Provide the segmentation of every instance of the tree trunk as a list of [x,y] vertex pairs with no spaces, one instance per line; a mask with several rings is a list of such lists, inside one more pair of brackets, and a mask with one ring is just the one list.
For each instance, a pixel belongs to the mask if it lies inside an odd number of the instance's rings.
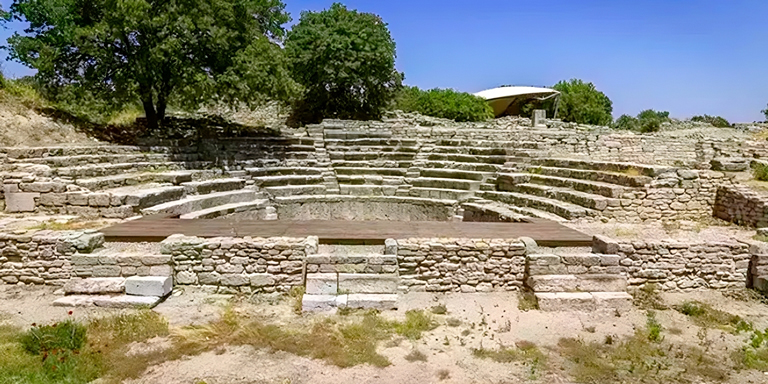
[[166,110],[167,104],[165,97],[159,94],[156,109],[156,114],[158,121],[162,122],[164,119],[166,114]]
[[154,104],[153,103],[151,97],[147,101],[145,98],[142,102],[145,114],[149,129],[154,130],[159,127],[158,121],[159,122],[158,116],[155,110]]

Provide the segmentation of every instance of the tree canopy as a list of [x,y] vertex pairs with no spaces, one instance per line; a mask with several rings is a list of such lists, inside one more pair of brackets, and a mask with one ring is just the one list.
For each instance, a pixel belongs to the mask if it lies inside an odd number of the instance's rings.
[[592,83],[586,83],[578,79],[573,79],[569,81],[559,81],[553,88],[561,93],[558,115],[564,121],[595,125],[609,125],[612,121],[612,101],[602,92],[598,91]]
[[334,3],[329,9],[318,12],[302,12],[300,20],[288,34],[285,47],[289,59],[292,77],[304,88],[302,97],[295,109],[299,119],[306,122],[315,122],[325,117],[361,119],[379,119],[401,85],[402,75],[395,70],[395,44],[385,23],[377,15],[350,10],[338,3]]
[[165,1],[143,0],[14,0],[9,13],[15,18],[28,21],[30,25],[23,35],[17,33],[8,39],[10,57],[38,70],[36,77],[46,91],[55,94],[63,89],[95,95],[116,105],[129,101],[141,101],[150,126],[155,127],[165,116],[168,103],[172,100],[180,106],[195,107],[208,101],[249,102],[261,101],[263,97],[286,98],[294,91],[294,84],[289,78],[282,51],[278,44],[285,36],[284,26],[290,19],[281,0],[177,0]]
[[483,121],[494,117],[493,110],[485,99],[464,92],[460,92],[450,89],[440,89],[422,90],[417,87],[409,87],[405,86],[398,94],[394,108],[407,112],[417,112],[424,115],[450,119],[460,122],[466,122]]

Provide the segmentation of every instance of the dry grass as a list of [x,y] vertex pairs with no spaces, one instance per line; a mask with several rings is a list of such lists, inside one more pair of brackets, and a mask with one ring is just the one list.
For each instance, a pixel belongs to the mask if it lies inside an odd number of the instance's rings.
[[735,334],[744,331],[751,331],[753,328],[752,324],[746,321],[740,317],[714,308],[708,304],[697,301],[687,301],[678,306],[674,309],[688,316],[697,325],[704,328],[715,329],[720,329]]
[[665,310],[669,308],[664,302],[663,298],[661,296],[658,285],[652,283],[648,283],[633,293],[633,304],[639,308],[645,310]]
[[510,363],[517,362],[522,364],[530,369],[529,374],[530,378],[536,378],[546,367],[546,363],[547,359],[545,354],[541,352],[537,346],[533,343],[525,341],[516,342],[516,348],[502,346],[500,349],[493,350],[482,348],[476,349],[472,349],[472,355],[477,358],[488,359],[500,363]]
[[25,228],[28,230],[48,230],[59,231],[74,230],[97,229],[105,227],[108,224],[101,220],[91,221],[79,220],[67,221],[50,220]]
[[417,362],[415,361],[426,362],[427,360],[427,356],[422,352],[415,348],[413,350],[406,355],[404,357],[405,360],[411,362]]
[[448,313],[447,307],[443,304],[442,303],[432,307],[430,310],[433,314],[442,315],[444,315]]
[[560,340],[557,350],[562,357],[566,358],[566,369],[577,382],[593,384],[626,383],[677,383],[722,382],[728,378],[729,367],[723,366],[721,357],[708,355],[698,348],[649,341],[649,331],[638,330],[635,335],[619,342],[612,340],[611,344],[592,342],[569,338]]

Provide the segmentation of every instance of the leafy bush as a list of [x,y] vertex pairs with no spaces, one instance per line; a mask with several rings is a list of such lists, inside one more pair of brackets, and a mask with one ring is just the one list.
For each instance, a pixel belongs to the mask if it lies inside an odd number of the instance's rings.
[[361,119],[378,119],[394,98],[401,85],[402,75],[395,70],[395,44],[385,23],[377,15],[350,10],[338,3],[334,3],[329,9],[318,12],[302,12],[300,20],[288,34],[285,47],[293,78],[304,87],[303,95],[294,107],[294,118],[300,123],[317,122],[326,117]]
[[415,87],[404,87],[398,94],[394,108],[409,112],[417,112],[429,116],[451,119],[459,122],[476,121],[483,121],[494,117],[493,110],[485,99],[463,92],[458,92],[451,89],[433,89],[425,91]]
[[764,114],[766,120],[768,120],[768,107],[760,112]]
[[625,114],[619,117],[613,125],[614,129],[630,130],[642,132],[642,133],[655,132],[659,131],[662,123],[669,121],[669,112],[663,111],[655,111],[650,109],[640,112],[635,118]]
[[731,127],[731,124],[724,118],[720,116],[710,116],[706,114],[702,116],[695,116],[691,118],[691,121],[708,123],[716,127],[726,128],[727,127]]
[[569,81],[559,81],[553,88],[561,93],[558,114],[563,121],[583,124],[600,125],[609,125],[612,121],[612,101],[602,92],[598,91],[592,83],[585,83],[581,80],[577,79],[573,79]]
[[766,164],[755,162],[753,165],[752,170],[754,179],[761,181],[768,181],[768,164]]
[[81,324],[68,320],[65,322],[42,326],[36,326],[23,334],[20,341],[24,350],[31,354],[36,355],[49,352],[56,350],[65,350],[72,351],[81,349],[85,343],[86,339],[86,327]]

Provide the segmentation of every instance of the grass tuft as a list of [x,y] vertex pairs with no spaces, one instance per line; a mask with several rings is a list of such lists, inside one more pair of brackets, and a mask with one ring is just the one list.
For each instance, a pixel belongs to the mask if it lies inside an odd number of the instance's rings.
[[437,323],[431,315],[421,310],[410,310],[406,312],[406,318],[404,322],[399,322],[393,323],[393,327],[396,333],[410,339],[420,339],[423,332],[431,331],[438,327]]
[[539,309],[537,300],[533,292],[527,291],[520,291],[518,294],[518,309],[522,311],[537,310]]
[[415,348],[410,352],[404,356],[405,360],[409,362],[414,362],[418,361],[425,362],[427,361],[427,356],[422,352]]
[[440,315],[444,315],[448,313],[447,307],[443,304],[442,303],[432,307],[430,310],[433,314]]
[[664,301],[660,294],[658,285],[651,283],[647,283],[639,289],[634,292],[633,299],[633,304],[643,310],[665,310],[669,308],[664,302]]
[[705,303],[697,301],[686,301],[681,305],[674,307],[677,311],[688,316],[699,326],[704,328],[719,329],[735,334],[745,331],[751,331],[753,328],[752,324],[738,316],[716,309]]

